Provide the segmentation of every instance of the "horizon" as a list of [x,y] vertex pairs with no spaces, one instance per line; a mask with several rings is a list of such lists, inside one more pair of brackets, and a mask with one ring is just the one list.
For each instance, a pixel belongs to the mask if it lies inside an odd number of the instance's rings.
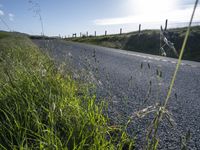
[[[14,31],[34,35],[41,35],[43,31],[46,36],[61,36],[66,37],[70,36],[74,33],[80,34],[80,33],[84,34],[87,32],[92,36],[96,30],[97,35],[103,35],[106,30],[110,34],[118,34],[121,27],[123,29],[123,33],[126,33],[138,30],[138,25],[142,24],[142,30],[149,29],[159,29],[161,25],[165,25],[165,20],[168,19],[168,28],[174,28],[186,26],[192,12],[193,5],[194,1],[188,0],[153,0],[149,1],[145,0],[128,0],[124,1],[120,0],[108,0],[96,1],[88,0],[84,2],[80,0],[72,1],[65,1],[63,0],[58,3],[52,0],[44,2],[33,0],[24,0],[19,2],[8,0],[2,0],[0,3],[0,30],[9,31]],[[200,7],[198,6],[193,25],[200,25]],[[45,30],[42,31],[42,25]]]
[[[176,23],[168,25],[167,29],[176,29],[187,28],[188,26],[188,22],[184,22],[186,23],[179,23],[181,24],[177,23],[176,25]],[[30,36],[42,36],[41,34],[31,34],[23,32],[17,31],[11,31],[1,30],[0,28],[0,32],[12,32],[22,34],[26,34]],[[55,37],[68,38],[72,38],[72,35],[69,36],[65,35],[67,36],[55,35],[45,35],[43,36],[49,37]],[[141,31],[150,30],[160,30],[160,26],[157,28],[147,28],[141,29]],[[197,27],[200,26],[200,22],[193,22],[191,26],[193,27]],[[127,32],[123,32],[122,34],[128,34],[133,32],[137,32],[138,31],[138,27],[137,29],[131,31],[131,30]],[[120,34],[120,30],[119,28],[119,32],[111,33],[106,35],[118,35]],[[104,36],[105,34],[105,32],[101,34],[96,35],[99,36]],[[89,36],[94,36],[94,34],[89,34]],[[87,34],[83,34],[81,35],[85,35]],[[79,37],[81,36],[77,36],[77,38]],[[163,25],[162,27],[164,27]]]

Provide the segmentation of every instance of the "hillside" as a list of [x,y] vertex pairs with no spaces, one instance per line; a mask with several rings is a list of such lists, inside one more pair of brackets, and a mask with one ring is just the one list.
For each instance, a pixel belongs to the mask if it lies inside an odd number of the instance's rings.
[[[91,37],[73,38],[67,40],[71,40],[75,42],[80,42],[98,45],[113,48],[123,49],[126,50],[139,52],[157,55],[159,55],[160,51],[159,52],[160,46],[160,31],[158,30],[143,30],[139,36],[138,32],[132,32],[120,35],[116,35],[100,36],[96,37],[90,36]],[[196,61],[200,61],[200,26],[195,26],[191,28],[191,32],[189,38],[185,51],[183,59],[188,60]],[[169,29],[167,32],[166,36],[169,41],[173,43],[178,53],[179,53],[185,34],[186,30],[186,28],[177,28],[175,29]],[[173,52],[174,51],[170,50],[167,46],[164,49],[168,57],[172,57],[177,58]],[[164,43],[162,40],[162,44]]]

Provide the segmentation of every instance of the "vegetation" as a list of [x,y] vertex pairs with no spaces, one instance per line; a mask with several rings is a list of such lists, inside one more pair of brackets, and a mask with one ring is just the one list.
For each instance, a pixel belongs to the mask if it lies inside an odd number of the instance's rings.
[[114,126],[109,126],[109,121],[102,111],[104,107],[104,103],[98,103],[95,101],[96,97],[89,92],[90,86],[86,84],[81,84],[76,81],[69,75],[64,73],[56,67],[53,61],[46,55],[41,52],[27,37],[17,34],[0,32],[0,115],[0,149],[73,149],[128,149],[133,149],[134,143],[125,132],[125,128]]
[[[125,50],[134,51],[151,54],[158,55],[159,55],[160,43],[160,31],[158,30],[145,30],[141,32],[140,37],[138,33],[139,32],[133,32],[125,34],[119,35],[113,35],[103,36],[93,37],[73,38],[68,40],[71,40],[77,42],[81,42],[93,44],[112,48],[125,49]],[[193,26],[195,27],[191,27],[191,31],[185,51],[183,58],[183,59],[196,61],[200,61],[200,53],[199,49],[200,45],[200,26]],[[177,28],[175,29],[169,29],[167,32],[167,38],[172,42],[173,42],[175,47],[179,54],[182,44],[187,28]],[[173,57],[177,58],[178,57],[174,55],[173,51],[166,49],[167,56],[169,57]]]

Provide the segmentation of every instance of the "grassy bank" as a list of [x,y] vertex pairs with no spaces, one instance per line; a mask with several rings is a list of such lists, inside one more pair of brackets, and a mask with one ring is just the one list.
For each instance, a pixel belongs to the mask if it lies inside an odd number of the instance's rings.
[[[138,32],[133,32],[120,35],[113,35],[94,37],[90,37],[78,38],[68,39],[76,42],[80,42],[98,45],[113,48],[124,49],[126,50],[140,52],[150,54],[159,55],[160,43],[160,31],[158,30],[145,30],[141,32],[140,36],[139,37]],[[200,26],[196,26],[191,28],[191,32],[188,41],[183,58],[183,59],[196,61],[200,61]],[[167,36],[168,40],[172,42],[179,54],[181,48],[184,37],[186,30],[186,28],[178,28],[176,29],[169,29],[168,32]],[[168,57],[173,57],[177,58],[174,54],[172,50],[171,50],[166,47],[165,50],[167,54]]]
[[88,92],[90,87],[85,84],[81,84],[71,78],[70,75],[64,74],[58,69],[55,66],[54,62],[46,55],[41,52],[28,38],[21,35],[13,34],[4,32],[0,32],[0,149],[73,149],[124,149],[133,148],[133,142],[125,132],[125,129],[115,126],[109,126],[109,122],[102,112],[105,104],[95,102],[95,96]]

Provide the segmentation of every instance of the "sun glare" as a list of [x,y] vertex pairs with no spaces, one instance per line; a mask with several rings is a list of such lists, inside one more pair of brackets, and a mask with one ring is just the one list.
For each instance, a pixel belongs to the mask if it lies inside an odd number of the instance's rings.
[[143,14],[148,14],[149,16],[152,15],[158,15],[164,13],[166,13],[176,8],[177,6],[178,0],[130,0],[131,3],[129,7],[132,7],[129,9],[134,9],[134,13],[140,14],[145,15]]
[[135,6],[137,6],[136,9],[138,9],[138,12],[144,14],[148,13],[149,14],[157,14],[167,12],[171,10],[175,7],[175,1],[173,0],[140,0],[136,3],[139,3]]
[[180,0],[128,0],[127,7],[126,7],[128,12],[130,16],[135,16],[133,17],[136,23],[136,21],[143,23],[141,22],[159,22],[169,17],[170,17],[171,13],[172,12],[178,9],[178,5]]

